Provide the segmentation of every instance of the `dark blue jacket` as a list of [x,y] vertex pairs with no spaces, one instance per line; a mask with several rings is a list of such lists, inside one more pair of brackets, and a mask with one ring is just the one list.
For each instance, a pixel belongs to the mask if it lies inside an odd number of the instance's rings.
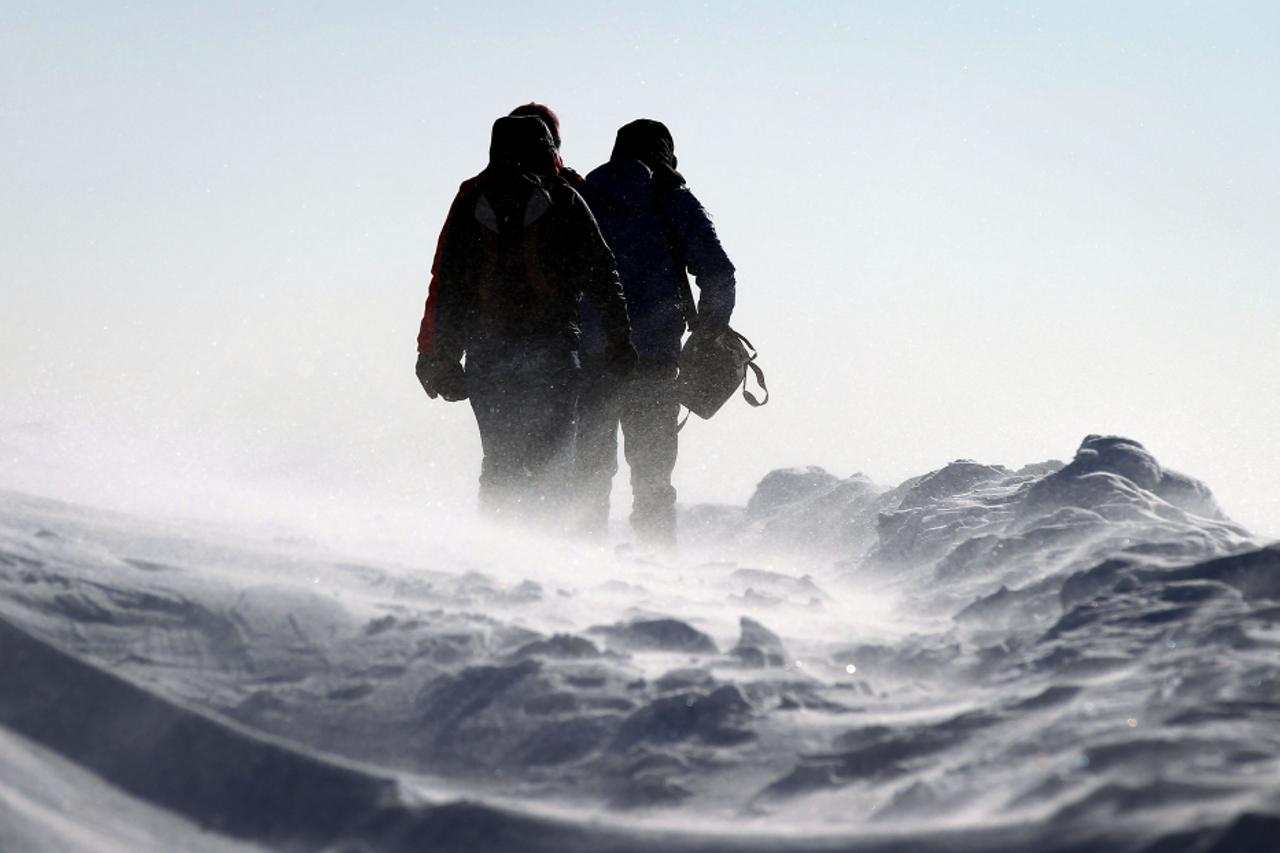
[[[699,292],[698,307],[699,324],[727,325],[735,303],[735,269],[722,248],[709,215],[686,185],[662,192],[648,166],[638,160],[609,161],[589,173],[581,190],[616,258],[630,318],[633,343],[642,359],[673,364],[679,355],[685,323],[679,279],[664,217],[687,271],[695,277]],[[585,354],[601,354],[607,346],[600,318],[593,305],[582,304],[582,330],[581,351]]]

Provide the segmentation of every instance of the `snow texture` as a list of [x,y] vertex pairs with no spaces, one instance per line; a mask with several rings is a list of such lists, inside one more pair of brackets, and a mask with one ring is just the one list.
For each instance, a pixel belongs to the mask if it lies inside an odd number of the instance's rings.
[[[468,850],[869,850],[1222,851],[1267,848],[1280,832],[1280,547],[1263,543],[1225,517],[1202,482],[1165,469],[1136,441],[1089,435],[1071,460],[1012,469],[962,460],[891,488],[810,468],[770,472],[745,507],[688,507],[681,517],[688,545],[680,559],[656,561],[570,544],[524,540],[502,550],[488,531],[410,559],[353,559],[321,545],[148,520],[9,492],[0,496],[0,849],[46,834],[67,849],[184,846],[189,849]],[[80,804],[59,815],[60,786],[80,791]],[[137,820],[75,818],[108,811]],[[62,782],[89,772],[95,785]],[[33,794],[33,772],[48,782]]]

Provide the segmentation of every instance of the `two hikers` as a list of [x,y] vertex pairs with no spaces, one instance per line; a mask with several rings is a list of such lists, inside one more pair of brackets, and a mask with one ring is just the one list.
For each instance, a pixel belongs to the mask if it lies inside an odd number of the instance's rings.
[[[495,513],[515,505],[548,507],[565,516],[573,505],[578,531],[594,537],[605,534],[621,427],[633,490],[632,526],[641,544],[665,548],[675,543],[675,490],[670,481],[676,458],[679,405],[674,394],[682,336],[688,326],[712,332],[727,327],[735,300],[734,268],[721,247],[709,218],[677,170],[672,135],[660,122],[642,119],[620,128],[610,160],[583,179],[565,169],[558,156],[558,120],[547,108],[528,104],[495,123],[490,167],[461,187],[441,235],[419,342],[418,375],[429,395],[455,400],[470,396],[482,438],[481,506]],[[504,142],[514,121],[540,121],[546,133],[513,161]],[[532,235],[543,207],[556,212],[558,243],[543,245]],[[686,274],[695,275],[701,296],[695,308]],[[522,129],[521,140],[539,135]],[[586,298],[569,302],[578,289]]]

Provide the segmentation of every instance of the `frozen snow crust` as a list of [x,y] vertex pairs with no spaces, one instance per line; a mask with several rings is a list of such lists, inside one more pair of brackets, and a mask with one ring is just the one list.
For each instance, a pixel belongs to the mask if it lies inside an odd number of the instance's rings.
[[[254,539],[209,528],[167,524],[3,492],[0,496],[0,818],[31,764],[47,753],[95,773],[143,810],[159,808],[206,829],[156,829],[294,850],[872,850],[1216,851],[1266,849],[1280,834],[1280,553],[1223,516],[1204,484],[1164,469],[1138,442],[1089,435],[1071,460],[1017,469],[959,461],[891,489],[813,468],[770,472],[745,508],[698,506],[685,511],[686,554],[661,562],[488,531],[444,537],[414,559],[348,558],[317,542]],[[20,831],[0,819],[0,843],[33,836],[30,808]]]

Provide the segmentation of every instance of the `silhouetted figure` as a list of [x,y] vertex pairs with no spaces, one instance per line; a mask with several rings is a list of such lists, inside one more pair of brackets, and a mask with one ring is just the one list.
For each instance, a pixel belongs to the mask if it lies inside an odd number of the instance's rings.
[[[550,133],[555,149],[556,172],[576,189],[580,189],[584,180],[578,173],[564,165],[559,153],[561,139],[559,133],[559,120],[557,114],[548,106],[532,102],[513,108],[509,116],[532,116],[541,120]],[[439,265],[445,235],[449,226],[448,218],[439,235],[433,260],[427,298],[418,338],[418,350],[419,354],[432,352],[434,348],[436,306],[437,302]],[[462,182],[458,190],[459,195],[473,191],[483,177],[483,172]]]
[[[687,327],[714,330],[728,326],[735,300],[734,268],[720,244],[710,218],[677,170],[672,135],[662,123],[642,118],[619,129],[610,161],[588,174],[583,191],[616,258],[628,304],[633,339],[641,361],[633,377],[621,380],[606,369],[606,327],[595,313],[584,308],[583,385],[580,396],[575,482],[582,504],[582,530],[589,535],[603,535],[607,525],[612,478],[617,470],[617,432],[621,426],[633,493],[632,527],[640,544],[662,547],[674,545],[676,492],[670,481],[676,461],[679,406],[674,394],[682,336]],[[700,293],[695,311],[687,276],[694,274]]]
[[551,512],[562,492],[571,457],[579,368],[579,304],[589,304],[601,322],[609,368],[627,374],[636,361],[615,261],[582,197],[559,175],[559,160],[551,133],[540,117],[520,116],[499,118],[493,126],[489,165],[479,176],[463,184],[453,203],[438,244],[431,289],[420,333],[417,373],[428,395],[454,401],[469,397],[479,428],[483,451],[480,485],[481,507],[491,514],[536,517]]

